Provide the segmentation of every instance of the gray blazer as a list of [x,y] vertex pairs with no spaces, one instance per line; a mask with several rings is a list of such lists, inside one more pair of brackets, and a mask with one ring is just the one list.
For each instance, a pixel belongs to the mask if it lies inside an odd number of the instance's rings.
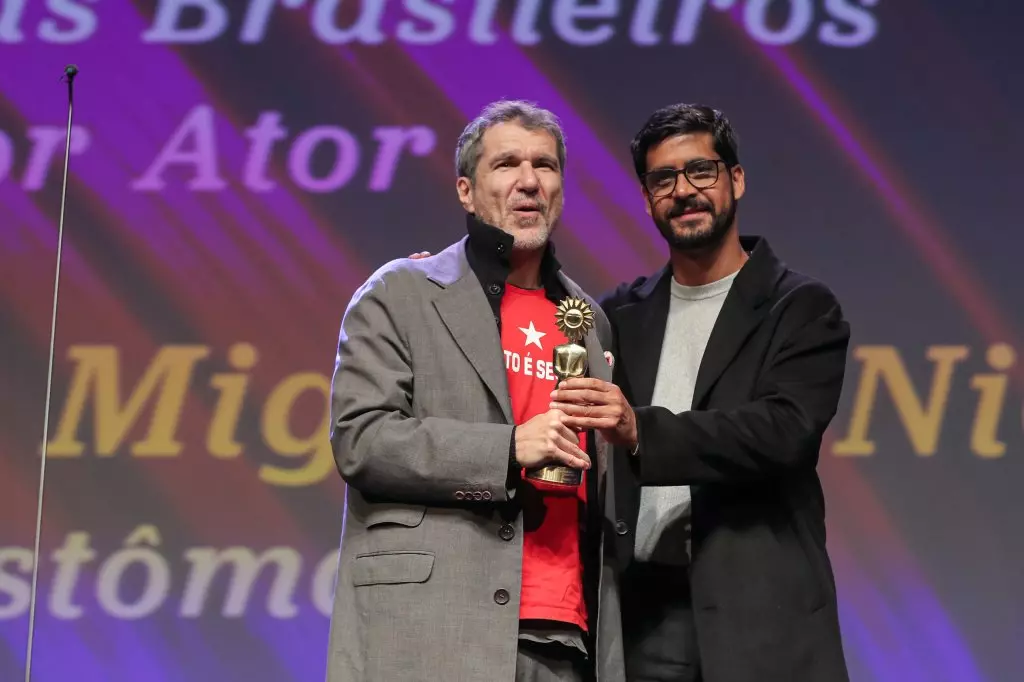
[[[339,470],[348,486],[330,636],[327,682],[510,682],[515,679],[523,530],[521,513],[512,517],[504,503],[515,491],[506,490],[512,417],[499,333],[480,283],[466,261],[465,239],[424,260],[396,260],[382,267],[355,293],[342,322],[332,395],[332,445]],[[611,555],[615,542],[603,539],[615,520],[609,466],[610,446],[597,436],[591,438],[601,503],[604,507],[597,634],[597,669],[600,682],[624,680],[619,605]],[[569,294],[586,298],[595,309],[598,324],[585,340],[592,376],[610,380],[611,374],[602,349],[611,345],[610,327],[599,307],[573,282],[560,274]]]

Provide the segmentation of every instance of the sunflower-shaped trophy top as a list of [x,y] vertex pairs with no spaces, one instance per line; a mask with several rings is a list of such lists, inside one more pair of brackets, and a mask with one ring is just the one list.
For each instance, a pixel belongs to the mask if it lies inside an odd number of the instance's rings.
[[590,305],[581,298],[569,297],[562,300],[558,305],[556,313],[556,326],[567,338],[570,343],[578,343],[594,325],[594,312]]

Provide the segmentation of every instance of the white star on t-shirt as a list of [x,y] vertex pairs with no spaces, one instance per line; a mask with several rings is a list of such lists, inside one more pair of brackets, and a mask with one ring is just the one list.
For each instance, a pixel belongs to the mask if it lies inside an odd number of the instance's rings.
[[523,347],[534,344],[542,350],[541,338],[547,334],[536,330],[532,321],[531,320],[529,328],[519,328],[526,336],[526,340]]

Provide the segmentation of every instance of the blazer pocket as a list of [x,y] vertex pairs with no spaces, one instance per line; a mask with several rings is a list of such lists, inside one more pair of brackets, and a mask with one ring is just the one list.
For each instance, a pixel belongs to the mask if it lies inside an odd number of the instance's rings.
[[391,524],[412,528],[417,527],[422,523],[426,513],[426,507],[422,505],[411,505],[396,503],[375,503],[371,509],[366,513],[365,520],[366,528]]
[[422,583],[427,581],[432,573],[435,557],[432,552],[418,551],[389,551],[357,555],[354,562],[352,578],[354,586],[413,583]]

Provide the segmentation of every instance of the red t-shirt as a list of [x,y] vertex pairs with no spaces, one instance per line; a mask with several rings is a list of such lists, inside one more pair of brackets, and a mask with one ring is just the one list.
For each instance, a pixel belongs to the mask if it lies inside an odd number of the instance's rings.
[[[587,631],[580,551],[579,515],[586,498],[585,471],[584,480],[574,491],[554,490],[546,484],[525,480],[534,490],[523,498],[524,540],[520,618],[549,620],[572,623]],[[555,325],[556,305],[546,298],[544,290],[527,290],[508,285],[501,304],[501,336],[514,419],[517,426],[549,410],[550,394],[557,382],[552,360],[553,348],[568,341]],[[579,447],[586,449],[585,434],[579,434]]]

